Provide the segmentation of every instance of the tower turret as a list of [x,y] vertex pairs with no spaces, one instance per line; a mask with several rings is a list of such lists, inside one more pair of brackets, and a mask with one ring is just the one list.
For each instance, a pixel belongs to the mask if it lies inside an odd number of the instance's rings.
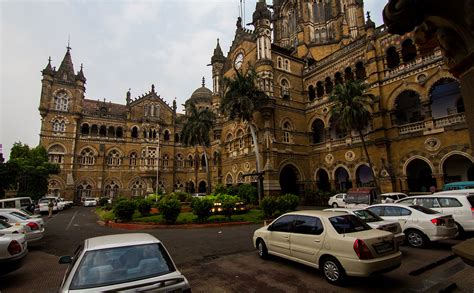
[[70,52],[71,47],[70,49],[69,45],[68,45],[66,54],[65,55],[57,72],[56,77],[57,78],[63,81],[72,82],[76,81],[76,75],[75,77],[74,69]]
[[213,86],[213,92],[214,94],[218,94],[220,90],[220,77],[222,69],[226,60],[219,43],[219,39],[217,39],[217,44],[215,50],[214,48],[214,53],[211,59],[212,70]]
[[265,92],[269,96],[273,96],[273,65],[271,53],[271,22],[272,14],[267,5],[265,0],[258,0],[255,11],[253,14],[253,23],[257,37],[256,41],[257,57],[255,68],[259,80],[258,83],[261,90]]

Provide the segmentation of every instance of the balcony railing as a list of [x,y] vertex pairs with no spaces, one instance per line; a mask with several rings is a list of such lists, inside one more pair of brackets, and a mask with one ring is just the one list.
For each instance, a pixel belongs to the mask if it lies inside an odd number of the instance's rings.
[[450,115],[445,117],[439,118],[434,120],[435,126],[435,128],[442,128],[450,125],[462,123],[465,123],[466,121],[465,113],[456,113],[458,114]]
[[399,132],[400,134],[404,134],[416,132],[425,130],[427,129],[425,120],[420,122],[418,122],[407,124],[400,126],[399,127]]
[[439,129],[443,128],[447,126],[463,123],[467,122],[466,121],[465,113],[459,113],[447,116],[435,119],[433,119],[433,122],[429,121],[424,121],[407,124],[399,126],[399,134],[406,134],[415,132],[428,130],[430,128]]

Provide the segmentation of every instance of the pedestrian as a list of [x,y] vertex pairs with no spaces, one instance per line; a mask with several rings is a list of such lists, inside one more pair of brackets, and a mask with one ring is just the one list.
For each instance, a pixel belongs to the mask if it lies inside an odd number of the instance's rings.
[[48,217],[50,218],[52,217],[54,204],[52,199],[49,200],[48,209],[49,214]]
[[436,192],[436,187],[433,185],[432,185],[429,190],[430,190],[431,194],[432,193]]

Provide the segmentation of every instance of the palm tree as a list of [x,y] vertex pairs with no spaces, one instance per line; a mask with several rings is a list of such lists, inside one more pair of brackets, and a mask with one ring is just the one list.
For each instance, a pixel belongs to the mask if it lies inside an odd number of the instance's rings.
[[[215,114],[208,109],[204,109],[198,110],[194,104],[190,103],[187,108],[186,111],[185,123],[184,124],[181,135],[182,143],[187,146],[194,146],[197,148],[198,145],[202,147],[204,152],[204,156],[206,164],[206,168],[208,185],[208,194],[211,190],[211,182],[208,158],[207,153],[207,147],[209,147],[210,143],[209,133],[213,127],[215,120]],[[196,177],[196,188],[198,183]]]
[[371,119],[370,109],[373,102],[372,98],[365,93],[368,88],[366,84],[358,80],[354,80],[343,84],[337,84],[330,98],[330,99],[334,104],[331,110],[332,117],[337,117],[336,122],[339,126],[347,131],[356,130],[360,136],[365,154],[374,180],[375,186],[378,190],[378,185],[369,155],[362,130],[368,125]]
[[223,81],[224,87],[224,95],[221,102],[220,108],[221,112],[232,120],[239,120],[248,123],[251,133],[254,146],[254,150],[256,157],[256,161],[257,173],[259,173],[258,190],[259,203],[261,202],[262,192],[261,172],[262,172],[257,139],[253,123],[253,113],[260,110],[265,103],[269,99],[267,95],[256,86],[257,75],[253,68],[251,68],[244,74],[242,71],[236,70],[236,76],[232,79],[224,77]]

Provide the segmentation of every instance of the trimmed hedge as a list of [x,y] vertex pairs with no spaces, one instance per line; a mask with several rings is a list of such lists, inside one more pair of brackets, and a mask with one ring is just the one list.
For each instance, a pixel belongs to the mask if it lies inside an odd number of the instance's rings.
[[113,210],[115,217],[120,220],[124,222],[130,221],[133,217],[136,208],[136,204],[134,201],[125,199],[121,199],[114,205]]
[[167,223],[172,224],[176,223],[176,221],[181,211],[181,202],[175,197],[165,197],[159,202],[158,207],[163,218]]
[[152,206],[151,202],[145,199],[141,199],[137,201],[137,208],[141,215],[144,217],[148,216],[150,213]]
[[299,202],[299,197],[295,195],[291,194],[286,194],[281,196],[276,197],[270,196],[266,196],[262,201],[261,206],[260,206],[263,212],[265,218],[270,219],[278,216],[285,213],[296,210]]
[[191,207],[193,211],[193,214],[197,216],[197,220],[200,222],[206,222],[212,214],[211,208],[212,209],[214,205],[214,203],[210,198],[204,197],[202,198],[193,198],[192,202],[191,203]]

